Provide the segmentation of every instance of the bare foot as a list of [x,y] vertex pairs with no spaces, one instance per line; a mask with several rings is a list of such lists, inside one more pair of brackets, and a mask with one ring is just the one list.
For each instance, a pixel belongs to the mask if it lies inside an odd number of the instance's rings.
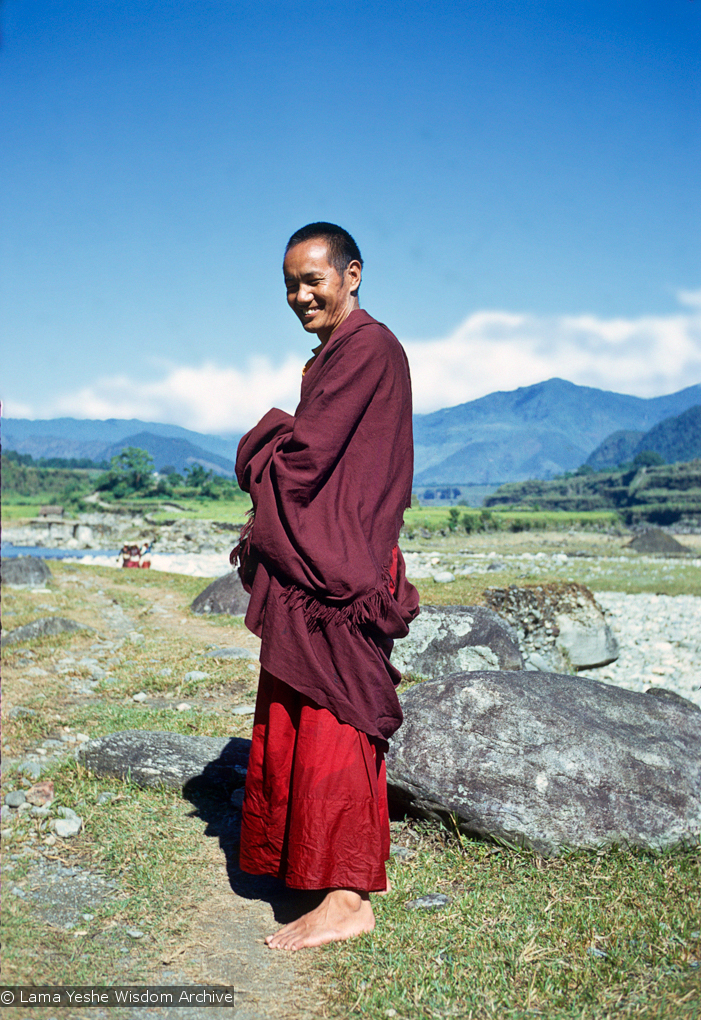
[[341,941],[374,929],[375,921],[368,893],[345,889],[336,889],[329,892],[318,907],[282,928],[274,934],[266,937],[265,942],[272,949],[296,950],[307,947],[317,946],[335,941]]
[[392,887],[389,877],[386,880],[386,885],[384,890],[374,891],[376,892],[373,894],[385,896],[392,892]]

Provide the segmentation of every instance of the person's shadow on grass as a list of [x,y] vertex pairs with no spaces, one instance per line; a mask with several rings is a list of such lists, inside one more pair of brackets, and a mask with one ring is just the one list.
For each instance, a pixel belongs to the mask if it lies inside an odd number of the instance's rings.
[[183,788],[183,797],[193,805],[192,815],[201,819],[207,824],[203,835],[217,839],[226,859],[227,874],[231,888],[239,896],[246,899],[259,899],[270,903],[276,921],[281,924],[289,923],[318,905],[325,895],[325,891],[300,891],[287,888],[281,880],[268,876],[254,876],[241,871],[239,864],[239,848],[241,817],[240,809],[251,740],[232,737],[217,759],[207,764],[200,775],[188,780]]

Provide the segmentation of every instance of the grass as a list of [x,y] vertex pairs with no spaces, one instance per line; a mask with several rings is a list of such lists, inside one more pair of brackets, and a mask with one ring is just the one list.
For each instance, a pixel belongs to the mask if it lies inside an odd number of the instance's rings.
[[[697,893],[701,882],[701,853],[698,849],[655,855],[632,851],[574,852],[549,860],[527,851],[498,847],[454,835],[431,824],[393,823],[393,840],[409,851],[409,859],[393,857],[388,871],[394,888],[389,896],[372,898],[378,924],[375,932],[353,941],[327,947],[315,958],[316,971],[334,988],[330,1016],[424,1018],[453,1017],[519,1020],[535,1016],[572,1020],[606,1020],[610,1018],[696,1020],[701,1009],[701,912]],[[408,910],[406,903],[432,891],[447,894],[450,903],[442,910]]]
[[506,587],[512,583],[520,586],[570,582],[580,583],[595,591],[611,591],[629,593],[654,593],[674,596],[684,594],[701,595],[701,573],[696,565],[679,561],[671,567],[669,561],[647,562],[642,572],[640,562],[617,563],[601,568],[591,562],[580,561],[563,569],[551,567],[476,572],[466,577],[458,577],[451,583],[437,583],[430,579],[421,579],[413,582],[419,590],[422,602],[429,604],[469,605],[484,604],[484,588]]
[[618,514],[614,511],[585,511],[581,512],[559,511],[539,511],[504,509],[486,510],[459,506],[455,507],[413,507],[405,511],[404,520],[405,531],[411,534],[414,530],[423,529],[432,532],[446,530],[462,535],[477,531],[482,531],[498,533],[502,531],[541,531],[577,527],[585,529],[600,529],[614,527],[620,523]]
[[[140,789],[126,782],[96,779],[74,762],[54,771],[55,803],[77,808],[84,820],[83,834],[69,844],[59,842],[53,854],[54,860],[91,869],[116,883],[118,893],[90,910],[93,915],[72,932],[44,926],[25,900],[9,896],[3,898],[3,978],[5,983],[66,984],[140,983],[147,980],[154,967],[186,946],[192,913],[208,891],[207,872],[213,864],[212,848],[202,838],[202,821],[192,816],[192,807],[173,791]],[[30,869],[27,860],[12,870],[11,884],[22,887]],[[39,837],[46,835],[46,822],[39,819],[29,822]],[[111,792],[114,799],[103,805],[98,801],[101,792]],[[144,935],[137,940],[127,935],[128,930],[138,930]],[[192,883],[193,869],[198,870],[198,882]]]
[[115,510],[127,508],[147,514],[151,520],[157,523],[167,520],[187,519],[204,520],[241,524],[245,521],[247,512],[251,505],[249,496],[242,492],[232,499],[211,499],[203,497],[162,497],[150,499],[115,500]]

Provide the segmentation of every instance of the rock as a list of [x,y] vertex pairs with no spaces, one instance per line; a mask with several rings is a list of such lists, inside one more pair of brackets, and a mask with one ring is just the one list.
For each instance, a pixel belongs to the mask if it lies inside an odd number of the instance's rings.
[[447,571],[439,571],[432,574],[432,578],[435,583],[450,583],[455,581],[455,576],[452,572],[445,570]]
[[620,653],[618,643],[610,627],[606,624],[602,612],[598,607],[589,607],[588,613],[580,613],[578,619],[562,614],[555,615],[555,623],[559,631],[555,646],[565,654],[575,669],[582,669],[603,666],[615,661]]
[[247,610],[250,597],[243,587],[237,571],[232,571],[214,581],[197,596],[190,606],[191,611],[197,615],[212,614],[244,615]]
[[18,705],[11,708],[8,713],[9,718],[13,719],[32,716],[36,714],[35,710],[22,706]]
[[651,687],[646,690],[646,694],[662,699],[671,703],[685,706],[689,710],[695,711],[701,713],[701,707],[695,704],[676,692],[662,687]]
[[40,807],[50,804],[54,797],[54,785],[52,780],[45,780],[29,788],[26,792],[26,800],[31,804]]
[[47,766],[48,763],[29,759],[25,759],[18,764],[17,768],[19,772],[30,779],[35,780],[39,778],[42,772]]
[[56,810],[59,816],[65,819],[69,819],[74,820],[79,818],[78,814],[72,809],[66,806],[61,806]]
[[92,631],[91,627],[63,617],[50,617],[38,619],[28,624],[3,633],[1,642],[3,646],[31,640],[41,637],[80,631]]
[[484,593],[488,606],[511,623],[517,633],[527,670],[565,672],[571,669],[587,669],[609,664],[618,657],[619,647],[615,637],[591,591],[583,585],[575,583],[554,583],[531,586],[487,589]]
[[53,739],[52,738],[48,738],[43,741],[41,746],[46,750],[52,752],[60,752],[65,750],[64,746],[62,741]]
[[72,838],[80,832],[82,825],[82,819],[77,816],[73,817],[59,818],[53,821],[52,826],[53,830],[58,837],[62,839]]
[[613,687],[587,678],[544,673],[486,671],[451,675],[413,687],[403,696],[404,725],[392,739],[387,758],[388,786],[393,804],[421,817],[456,819],[461,831],[473,835],[491,837],[554,855],[566,846],[590,848],[614,844],[660,849],[698,838],[701,828],[701,714],[682,703]]
[[87,742],[77,752],[77,759],[99,777],[127,778],[141,786],[181,788],[189,781],[203,776],[214,783],[228,782],[247,768],[250,741],[239,738],[219,738],[183,735],[169,732],[137,730],[128,730],[118,732]]
[[144,932],[137,929],[126,929],[126,933],[130,938],[135,939],[140,939],[144,937]]
[[433,678],[448,673],[478,669],[495,669],[518,670],[523,668],[523,659],[519,650],[517,635],[511,626],[490,609],[478,606],[441,606],[423,605],[418,617],[411,623],[409,636],[395,642],[391,661],[400,671]]
[[[83,912],[94,912],[96,906],[117,893],[118,888],[115,882],[76,866],[67,866],[41,857],[27,874],[28,903],[45,924],[69,930],[84,921]],[[45,841],[51,846],[56,839],[52,836]]]
[[183,678],[186,681],[194,681],[203,680],[209,678],[209,674],[207,672],[196,670],[192,670],[185,674]]
[[234,659],[249,659],[258,660],[258,655],[249,649],[238,647],[227,647],[225,648],[218,648],[204,652],[205,656],[211,658]]
[[670,554],[689,553],[691,550],[684,546],[670,535],[658,528],[651,528],[637,535],[628,543],[628,547],[639,553],[649,553]]
[[407,909],[438,909],[444,907],[449,903],[449,899],[445,894],[435,893],[431,893],[407,902],[406,905]]
[[242,716],[251,715],[255,714],[255,705],[237,705],[232,710],[232,714]]
[[145,692],[139,692],[132,696],[132,701],[139,703],[143,702],[147,700],[148,696]]
[[192,710],[192,706],[187,702],[183,702],[176,705],[176,710],[180,712]]
[[32,556],[21,556],[14,558],[3,558],[1,565],[1,583],[14,588],[43,587],[53,577],[50,570],[44,559]]
[[17,790],[8,792],[5,797],[5,804],[11,808],[17,808],[26,801],[26,796],[24,792],[25,791]]
[[415,852],[407,848],[400,846],[392,845],[390,847],[390,854],[403,861],[408,860],[415,856]]
[[3,804],[0,808],[0,822],[6,823],[14,820],[15,816],[15,812],[13,811],[12,807],[7,804]]

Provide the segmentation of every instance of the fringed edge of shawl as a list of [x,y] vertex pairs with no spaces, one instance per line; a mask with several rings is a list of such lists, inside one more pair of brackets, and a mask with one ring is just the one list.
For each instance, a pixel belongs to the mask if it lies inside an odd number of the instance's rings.
[[230,566],[235,567],[239,564],[243,564],[249,552],[252,531],[254,522],[255,511],[252,507],[247,513],[248,519],[241,530],[238,542],[231,552],[229,558]]
[[389,570],[384,570],[381,584],[366,595],[344,605],[331,604],[294,585],[287,586],[281,595],[290,608],[303,610],[307,627],[311,630],[332,624],[337,626],[346,625],[357,630],[362,624],[372,622],[380,617],[385,618],[393,602],[393,596],[390,591],[391,577]]

